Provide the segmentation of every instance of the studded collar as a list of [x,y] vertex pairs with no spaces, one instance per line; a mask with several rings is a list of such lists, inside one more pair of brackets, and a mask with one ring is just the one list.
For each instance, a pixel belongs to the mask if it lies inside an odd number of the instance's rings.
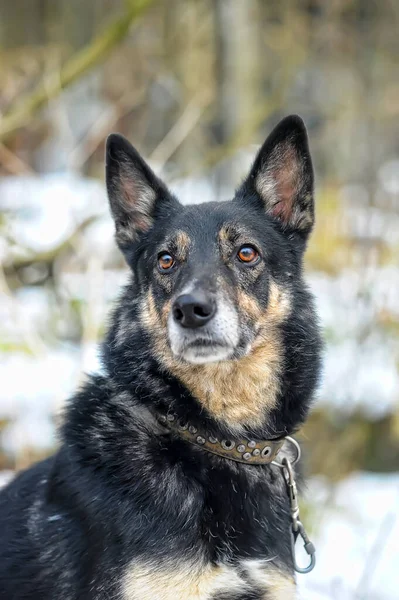
[[219,439],[210,435],[194,426],[179,420],[176,414],[170,412],[166,415],[157,415],[157,418],[160,423],[190,443],[211,453],[240,463],[256,465],[264,465],[273,462],[285,442],[285,437],[268,440],[259,440],[239,438]]

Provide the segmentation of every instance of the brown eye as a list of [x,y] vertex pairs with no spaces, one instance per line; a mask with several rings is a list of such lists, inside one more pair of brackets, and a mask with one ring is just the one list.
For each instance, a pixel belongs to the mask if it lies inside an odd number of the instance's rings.
[[259,254],[256,249],[251,246],[242,246],[239,250],[237,255],[240,261],[244,263],[252,263],[256,262],[259,256]]
[[158,257],[158,266],[161,272],[162,271],[167,271],[171,269],[174,266],[175,262],[174,258],[168,253],[166,251],[165,253],[161,253]]

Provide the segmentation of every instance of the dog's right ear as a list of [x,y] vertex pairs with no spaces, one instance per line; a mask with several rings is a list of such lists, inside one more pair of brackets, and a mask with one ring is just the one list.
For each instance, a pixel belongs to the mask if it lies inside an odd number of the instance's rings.
[[284,233],[290,236],[293,234],[306,243],[314,223],[314,179],[312,163],[305,124],[298,115],[291,115],[281,121],[268,137],[259,151],[251,170],[242,188],[252,199],[255,204],[265,210]]
[[166,186],[153,172],[134,147],[121,134],[112,134],[107,138],[106,149],[106,182],[111,211],[115,222],[116,232],[116,240],[120,248],[124,253],[135,242],[139,240],[141,235],[151,229],[154,220],[161,211],[165,213],[171,212],[178,203],[176,199],[171,195]]

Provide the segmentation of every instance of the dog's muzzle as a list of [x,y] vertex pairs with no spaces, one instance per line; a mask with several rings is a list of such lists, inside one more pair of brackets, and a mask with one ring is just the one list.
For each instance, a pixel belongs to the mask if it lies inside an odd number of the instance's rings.
[[168,320],[168,334],[171,348],[176,357],[195,364],[200,364],[225,360],[232,357],[240,338],[238,313],[231,302],[220,294],[214,295],[200,288],[186,290],[175,299]]

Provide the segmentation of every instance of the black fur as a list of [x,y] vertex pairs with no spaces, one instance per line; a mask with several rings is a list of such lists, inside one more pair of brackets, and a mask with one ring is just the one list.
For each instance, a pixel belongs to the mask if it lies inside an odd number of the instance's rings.
[[[173,410],[196,425],[222,437],[230,435],[233,427],[222,419],[215,419],[162,361],[154,345],[151,328],[142,321],[142,301],[152,289],[157,311],[195,276],[211,289],[218,274],[232,292],[238,287],[255,299],[262,310],[267,310],[272,279],[289,292],[292,303],[289,317],[279,326],[284,352],[280,389],[274,409],[265,413],[261,424],[242,423],[241,433],[261,439],[294,432],[306,417],[318,379],[320,360],[320,339],[311,297],[302,280],[302,255],[313,221],[313,202],[308,201],[314,184],[304,125],[296,116],[286,119],[264,144],[249,176],[231,202],[182,207],[128,143],[114,136],[107,145],[107,184],[117,231],[117,240],[134,275],[116,307],[103,347],[104,375],[92,377],[68,404],[60,434],[60,447],[56,455],[20,474],[0,495],[0,600],[107,599],[142,598],[122,595],[124,578],[133,560],[141,564],[178,565],[232,565],[247,584],[242,593],[223,589],[208,598],[259,600],[271,596],[246,574],[243,559],[267,559],[266,567],[292,577],[293,571],[290,543],[288,499],[281,472],[273,466],[248,466],[222,459],[186,443],[160,426],[153,413]],[[297,169],[295,206],[308,213],[305,226],[286,209],[283,215],[259,190],[255,181],[276,144],[291,144],[301,168]],[[225,223],[238,223],[258,244],[265,267],[256,275],[216,256],[215,235]],[[182,229],[195,242],[185,263],[165,280],[156,275],[154,266],[160,248],[166,239]],[[252,336],[255,325],[248,320],[242,330],[243,342]],[[274,156],[271,176],[278,176],[279,155]],[[135,184],[127,189],[122,177],[135,179]],[[241,340],[232,360],[240,360]],[[165,597],[161,588],[157,599]]]

